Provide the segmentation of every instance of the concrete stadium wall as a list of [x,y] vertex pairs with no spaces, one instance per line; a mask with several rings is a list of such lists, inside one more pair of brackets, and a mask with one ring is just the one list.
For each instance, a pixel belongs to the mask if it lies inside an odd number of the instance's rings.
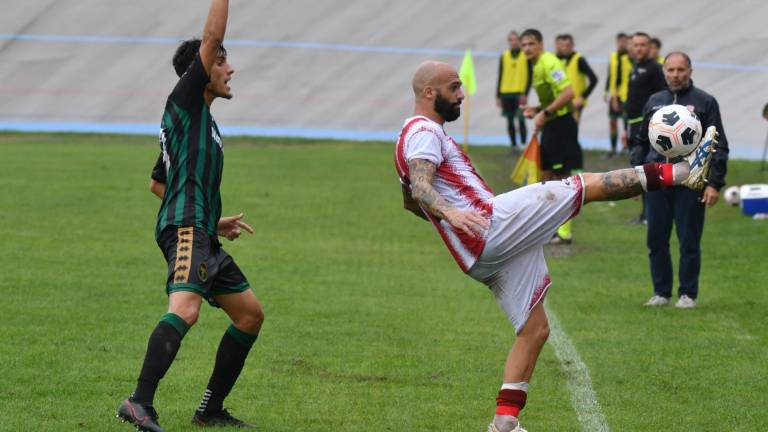
[[[718,98],[734,156],[760,158],[766,129],[759,112],[768,100],[764,85],[768,80],[768,28],[762,23],[768,14],[768,3],[754,0],[723,1],[554,1],[524,2],[516,0],[460,1],[232,0],[227,39],[231,62],[237,71],[232,82],[235,100],[215,103],[213,112],[226,133],[394,139],[405,117],[412,113],[412,96],[408,87],[414,67],[425,59],[439,59],[459,66],[465,47],[474,49],[479,92],[471,100],[472,143],[504,143],[506,126],[495,105],[494,95],[499,53],[509,29],[540,28],[548,49],[556,33],[569,32],[575,36],[577,49],[587,56],[601,81],[585,113],[580,133],[585,147],[607,148],[606,106],[601,99],[608,59],[616,32],[644,30],[664,40],[663,52],[683,49],[694,58],[694,82]],[[209,0],[35,0],[15,1],[3,0],[0,18],[0,129],[39,130],[94,130],[155,133],[166,96],[176,79],[169,60],[179,39],[201,34]],[[460,139],[463,130],[460,120],[446,128]]]

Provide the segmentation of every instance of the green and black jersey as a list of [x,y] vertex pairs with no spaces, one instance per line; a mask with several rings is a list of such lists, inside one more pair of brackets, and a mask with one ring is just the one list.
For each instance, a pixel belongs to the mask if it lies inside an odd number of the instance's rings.
[[217,127],[204,100],[205,88],[210,79],[198,55],[178,82],[167,100],[161,124],[160,143],[165,172],[153,172],[153,178],[165,176],[166,191],[158,215],[155,234],[157,238],[166,226],[193,226],[201,228],[211,235],[215,235],[217,223],[221,215],[220,186],[223,168],[223,158],[222,141]]

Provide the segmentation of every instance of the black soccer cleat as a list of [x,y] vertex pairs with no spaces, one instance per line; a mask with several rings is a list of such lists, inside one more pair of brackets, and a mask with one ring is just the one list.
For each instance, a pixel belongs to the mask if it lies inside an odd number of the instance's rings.
[[208,413],[196,411],[192,419],[192,423],[197,425],[206,427],[209,426],[228,426],[247,429],[254,429],[256,426],[245,422],[230,415],[226,409],[222,409],[220,412],[214,413]]
[[153,407],[139,404],[131,401],[130,398],[123,401],[118,408],[116,416],[124,422],[128,422],[134,425],[137,430],[145,432],[164,432],[160,426],[158,421],[159,417],[157,413]]

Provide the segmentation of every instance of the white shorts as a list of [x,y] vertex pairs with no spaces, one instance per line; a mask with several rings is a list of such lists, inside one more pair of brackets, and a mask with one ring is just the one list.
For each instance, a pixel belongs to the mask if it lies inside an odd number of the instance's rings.
[[485,284],[491,289],[518,335],[529,318],[531,311],[544,297],[551,283],[542,247],[549,242],[559,227],[578,213],[583,205],[585,194],[583,177],[579,175],[565,179],[530,185],[493,197],[493,213],[485,247],[481,255],[467,274]]

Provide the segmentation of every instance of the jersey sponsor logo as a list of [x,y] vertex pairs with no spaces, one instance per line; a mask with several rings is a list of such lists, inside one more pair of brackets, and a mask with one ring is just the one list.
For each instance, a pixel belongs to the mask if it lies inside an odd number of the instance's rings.
[[221,138],[214,127],[211,127],[212,132],[212,136],[214,140],[218,145],[221,148],[219,149],[223,149],[223,144]]
[[565,74],[562,70],[558,69],[553,71],[552,71],[551,75],[552,79],[556,82],[560,82],[565,76]]

